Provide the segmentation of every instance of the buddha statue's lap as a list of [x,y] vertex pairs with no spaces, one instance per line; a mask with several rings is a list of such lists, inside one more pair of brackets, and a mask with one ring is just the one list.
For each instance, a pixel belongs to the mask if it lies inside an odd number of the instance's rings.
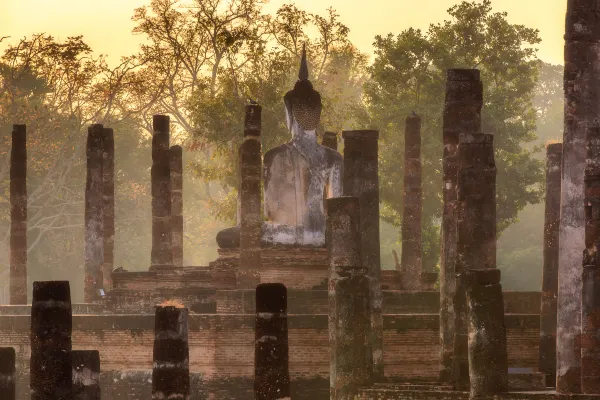
[[[321,247],[325,245],[325,232],[326,224],[323,198],[342,196],[342,185],[343,163],[342,156],[336,151],[318,144],[316,134],[316,129],[319,122],[322,105],[319,93],[314,90],[308,78],[305,52],[303,52],[299,78],[293,90],[288,92],[284,98],[287,125],[292,135],[291,141],[268,151],[264,157],[264,208],[266,220],[262,227],[262,246],[302,246]],[[225,229],[217,234],[217,242],[221,248],[239,247],[239,226]]]

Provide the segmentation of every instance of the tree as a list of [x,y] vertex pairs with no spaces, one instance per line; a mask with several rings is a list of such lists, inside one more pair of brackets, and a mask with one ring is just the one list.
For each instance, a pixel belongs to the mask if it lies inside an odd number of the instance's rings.
[[490,0],[480,3],[464,1],[448,10],[451,19],[439,24],[432,24],[427,32],[410,28],[397,35],[377,36],[374,43],[376,59],[370,69],[371,78],[364,88],[373,125],[381,130],[382,142],[380,159],[382,218],[399,227],[402,215],[403,137],[405,117],[413,110],[422,117],[423,207],[424,253],[424,266],[430,270],[439,258],[439,228],[441,220],[441,161],[443,148],[441,130],[445,83],[445,71],[449,68],[480,68],[484,87],[484,107],[482,113],[482,132],[494,134],[495,155],[498,172],[497,183],[497,213],[499,233],[516,220],[519,211],[528,204],[536,204],[541,200],[542,164],[534,155],[538,148],[527,149],[522,146],[536,139],[535,130],[536,111],[532,103],[535,90],[539,64],[536,58],[536,51],[532,46],[540,42],[538,31],[506,21],[506,13],[493,13]]

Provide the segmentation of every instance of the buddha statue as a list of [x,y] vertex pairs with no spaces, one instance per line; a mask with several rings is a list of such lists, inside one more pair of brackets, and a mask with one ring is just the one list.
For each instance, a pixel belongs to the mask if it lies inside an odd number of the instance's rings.
[[[266,152],[263,162],[264,174],[264,212],[266,220],[262,227],[262,246],[291,246],[324,247],[326,222],[323,198],[342,196],[343,166],[343,159],[340,153],[318,143],[316,130],[319,123],[322,109],[321,98],[309,80],[305,49],[303,49],[298,80],[292,90],[286,93],[284,100],[287,126],[292,136],[291,140]],[[239,246],[239,226],[221,231],[217,237],[217,242],[221,248]]]

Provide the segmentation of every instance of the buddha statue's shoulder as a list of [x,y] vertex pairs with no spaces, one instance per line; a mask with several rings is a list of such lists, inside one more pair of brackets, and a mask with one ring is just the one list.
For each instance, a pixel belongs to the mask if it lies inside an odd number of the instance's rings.
[[292,150],[287,142],[283,144],[275,147],[267,151],[264,155],[264,165],[268,165],[272,164],[275,159],[280,157],[284,157],[290,154]]

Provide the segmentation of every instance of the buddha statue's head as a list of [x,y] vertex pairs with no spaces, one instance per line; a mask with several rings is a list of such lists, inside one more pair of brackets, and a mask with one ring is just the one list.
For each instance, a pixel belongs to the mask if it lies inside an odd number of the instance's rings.
[[308,80],[308,70],[305,47],[303,47],[302,55],[298,79],[293,89],[285,94],[284,99],[286,110],[286,119],[288,128],[294,136],[301,132],[315,132],[320,120],[322,106],[320,93],[314,90],[312,83]]

